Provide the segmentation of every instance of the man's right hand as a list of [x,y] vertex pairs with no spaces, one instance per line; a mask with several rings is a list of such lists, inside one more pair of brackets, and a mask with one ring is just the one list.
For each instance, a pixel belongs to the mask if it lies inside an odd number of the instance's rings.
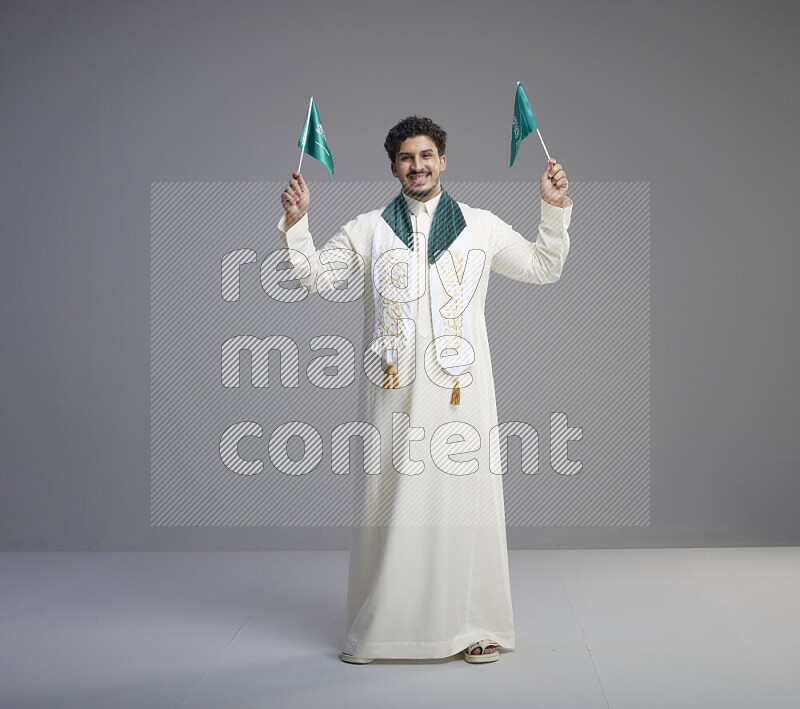
[[287,229],[292,227],[296,223],[307,213],[310,202],[310,192],[300,172],[295,171],[288,185],[281,195],[281,202],[285,212],[285,224]]

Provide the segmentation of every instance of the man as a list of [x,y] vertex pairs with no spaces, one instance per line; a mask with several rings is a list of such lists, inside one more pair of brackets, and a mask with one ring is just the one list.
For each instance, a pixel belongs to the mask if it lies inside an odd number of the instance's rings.
[[[308,228],[309,188],[297,171],[280,197],[285,213],[278,226],[283,246],[303,254],[308,275],[299,279],[309,290],[331,291],[343,282],[343,271],[322,267],[340,259],[319,258],[324,250],[336,248],[359,254],[346,273],[361,276],[365,285],[365,370],[372,384],[366,394],[369,423],[380,432],[380,475],[363,475],[367,489],[361,511],[371,522],[354,526],[347,594],[347,630],[342,661],[361,664],[380,658],[421,659],[447,657],[462,650],[466,662],[496,661],[501,647],[512,651],[515,645],[502,488],[495,394],[483,309],[490,270],[519,281],[544,285],[559,279],[568,251],[572,201],[566,197],[568,182],[563,167],[551,158],[540,178],[541,220],[534,244],[490,212],[457,202],[441,187],[440,174],[446,170],[446,131],[429,119],[409,116],[390,130],[385,143],[393,176],[401,183],[401,193],[385,208],[362,214],[351,221],[317,251]],[[519,304],[519,315],[530,313],[530,306]]]

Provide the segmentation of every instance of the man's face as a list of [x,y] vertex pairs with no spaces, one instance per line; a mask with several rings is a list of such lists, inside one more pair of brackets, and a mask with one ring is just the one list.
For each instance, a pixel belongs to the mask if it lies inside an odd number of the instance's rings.
[[404,193],[411,197],[420,201],[426,201],[437,195],[441,190],[439,176],[446,166],[446,156],[439,155],[435,144],[430,137],[423,135],[409,137],[403,141],[398,148],[395,158],[395,162],[391,164],[392,175],[399,179]]

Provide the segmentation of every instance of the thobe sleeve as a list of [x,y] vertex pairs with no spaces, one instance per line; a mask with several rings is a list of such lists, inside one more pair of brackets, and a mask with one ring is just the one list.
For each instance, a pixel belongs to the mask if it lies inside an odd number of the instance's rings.
[[345,279],[364,279],[364,256],[359,249],[362,244],[365,231],[359,220],[355,219],[344,226],[317,251],[309,229],[308,214],[287,230],[284,215],[278,225],[279,237],[284,248],[293,250],[301,254],[290,253],[288,258],[302,276],[296,278],[312,292],[327,292],[341,289]]
[[570,245],[568,231],[573,201],[565,196],[565,207],[556,207],[541,199],[541,217],[536,241],[532,243],[499,218],[495,218],[492,233],[493,252],[491,266],[492,271],[515,280],[539,284],[551,283],[559,279]]

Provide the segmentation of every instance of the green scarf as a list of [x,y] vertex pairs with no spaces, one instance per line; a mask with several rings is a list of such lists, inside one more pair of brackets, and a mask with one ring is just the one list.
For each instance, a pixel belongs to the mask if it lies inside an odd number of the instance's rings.
[[[466,221],[457,202],[443,189],[435,212],[428,239],[428,258],[429,264],[433,264],[436,260],[456,239],[466,226]],[[397,236],[409,249],[413,250],[413,232],[408,205],[402,191],[385,209],[381,215]]]

